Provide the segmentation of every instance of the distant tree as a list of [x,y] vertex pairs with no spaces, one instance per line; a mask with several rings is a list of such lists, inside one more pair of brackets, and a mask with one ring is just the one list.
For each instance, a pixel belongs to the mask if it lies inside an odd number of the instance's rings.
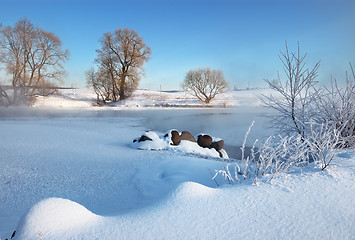
[[60,77],[64,71],[63,64],[68,60],[69,50],[62,50],[62,43],[60,39],[52,33],[35,26],[28,19],[21,19],[16,23],[14,27],[9,26],[0,29],[0,62],[4,64],[6,73],[11,76],[8,83],[12,86],[13,92],[11,98],[5,92],[3,87],[1,91],[3,96],[7,95],[6,100],[11,102],[7,104],[15,104],[28,101],[29,98],[35,94],[47,94],[52,91],[56,81],[60,81]]
[[228,88],[228,83],[225,78],[221,70],[216,70],[208,68],[200,68],[195,70],[191,70],[187,73],[184,81],[182,85],[183,89],[199,99],[201,101],[206,103],[206,104],[210,103],[213,98],[218,94],[224,93]]
[[94,60],[98,67],[98,71],[90,70],[87,74],[87,78],[88,84],[94,88],[98,98],[105,102],[123,100],[130,96],[132,93],[138,86],[141,76],[144,72],[143,63],[149,60],[151,53],[151,49],[144,43],[143,39],[138,35],[136,31],[125,28],[116,30],[114,33],[109,32],[104,34],[103,38],[100,40],[101,48],[97,50],[98,57]]

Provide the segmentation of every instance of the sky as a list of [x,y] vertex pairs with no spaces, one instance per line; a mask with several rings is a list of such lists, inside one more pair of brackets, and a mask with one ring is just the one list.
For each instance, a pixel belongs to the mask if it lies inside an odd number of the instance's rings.
[[20,18],[27,18],[34,24],[57,35],[63,41],[63,49],[70,50],[70,58],[65,67],[64,86],[86,87],[85,72],[95,66],[96,49],[100,49],[99,40],[105,32],[112,32],[120,28],[135,29],[152,51],[151,59],[144,65],[145,73],[141,80],[139,88],[158,90],[178,90],[187,72],[191,69],[206,67],[222,70],[226,79],[230,82],[231,88],[262,87],[268,86],[263,79],[276,79],[278,70],[284,80],[282,65],[279,58],[280,52],[285,50],[285,40],[291,51],[296,51],[299,41],[301,53],[307,53],[307,65],[310,69],[320,60],[318,82],[329,82],[331,75],[341,81],[345,79],[345,73],[349,69],[349,60],[355,65],[355,13],[355,1],[351,0],[239,0],[175,0],[134,0],[130,1],[94,0],[1,0],[0,15],[0,22],[4,26],[14,25]]

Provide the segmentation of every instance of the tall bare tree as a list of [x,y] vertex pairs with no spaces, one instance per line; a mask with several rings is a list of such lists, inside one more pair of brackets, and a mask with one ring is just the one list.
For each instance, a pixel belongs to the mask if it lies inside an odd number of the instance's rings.
[[151,51],[150,47],[148,47],[136,31],[125,28],[126,29],[118,29],[113,33],[109,32],[104,34],[104,35],[100,41],[101,48],[97,50],[98,57],[94,60],[98,67],[97,71],[90,70],[87,75],[88,84],[94,88],[99,98],[104,101],[114,101],[123,100],[130,96],[133,91],[137,88],[141,77],[144,72],[143,64],[150,59]]
[[195,70],[191,70],[187,73],[184,81],[182,85],[183,89],[199,99],[201,101],[206,103],[206,104],[210,103],[213,98],[218,94],[225,92],[228,88],[228,83],[225,78],[221,70],[216,70],[208,68],[200,68]]
[[0,34],[0,51],[1,57],[0,61],[5,64],[5,68],[8,75],[10,75],[10,82],[13,88],[12,101],[14,103],[25,101],[31,96],[35,94],[45,94],[54,87],[56,82],[60,81],[60,77],[64,71],[63,64],[68,60],[69,54],[69,50],[62,50],[62,43],[60,39],[52,33],[44,30],[34,25],[28,19],[21,19],[16,23],[14,27],[10,26],[1,29]]

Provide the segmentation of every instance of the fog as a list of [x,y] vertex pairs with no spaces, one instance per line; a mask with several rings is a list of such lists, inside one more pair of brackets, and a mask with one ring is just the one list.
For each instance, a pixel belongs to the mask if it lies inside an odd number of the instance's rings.
[[235,158],[240,156],[240,147],[243,142],[245,134],[252,122],[256,121],[248,137],[247,146],[251,146],[256,139],[263,140],[273,133],[273,129],[269,128],[268,121],[268,116],[272,115],[269,109],[261,107],[244,107],[225,108],[215,109],[217,108],[199,109],[176,109],[169,108],[129,110],[125,110],[113,108],[77,109],[41,109],[21,107],[22,108],[4,108],[0,109],[0,121],[3,119],[23,120],[37,118],[52,118],[55,125],[55,118],[65,118],[69,121],[73,118],[81,118],[85,121],[98,121],[110,119],[110,121],[120,121],[121,118],[131,118],[135,120],[139,120],[137,126],[147,130],[163,133],[171,129],[176,129],[179,131],[189,131],[195,136],[201,133],[208,134],[214,137],[222,138],[225,142],[225,148],[231,157]]

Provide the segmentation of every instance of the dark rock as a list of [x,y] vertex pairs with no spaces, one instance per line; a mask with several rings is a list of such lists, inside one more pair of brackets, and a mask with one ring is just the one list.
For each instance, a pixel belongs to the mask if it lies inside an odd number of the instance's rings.
[[212,143],[210,146],[210,148],[213,148],[217,150],[218,151],[220,151],[222,148],[223,150],[224,142],[223,140],[219,140],[221,141],[213,142]]
[[212,137],[208,135],[199,135],[197,141],[198,145],[201,147],[206,148],[210,148],[210,147],[212,143]]
[[187,131],[183,131],[180,136],[181,138],[181,140],[187,140],[192,142],[196,142],[196,140],[192,135],[191,133]]
[[138,141],[138,142],[147,141],[154,141],[152,139],[144,135],[142,135]]
[[171,139],[173,143],[173,145],[179,145],[180,141],[181,143],[181,138],[178,132],[179,131],[174,130],[172,131],[171,132]]

